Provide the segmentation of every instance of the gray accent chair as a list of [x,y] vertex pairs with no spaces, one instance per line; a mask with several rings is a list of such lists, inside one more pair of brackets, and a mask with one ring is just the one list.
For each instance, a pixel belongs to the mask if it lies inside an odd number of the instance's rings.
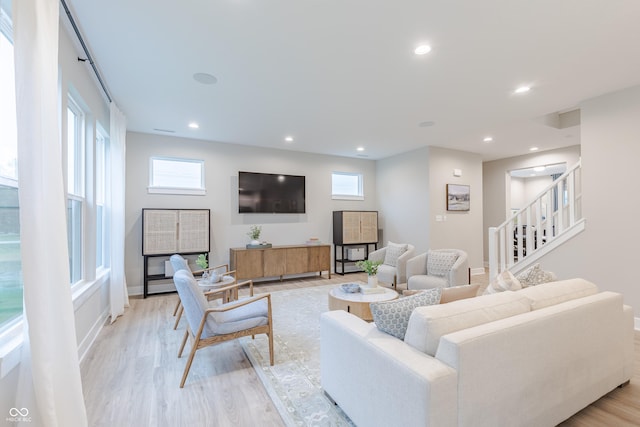
[[[193,278],[193,274],[200,274],[206,271],[216,271],[224,275],[235,277],[235,270],[229,270],[229,265],[225,264],[201,270],[191,271],[187,260],[179,254],[175,254],[170,257],[170,262],[175,274],[177,272],[182,270],[188,272]],[[237,287],[229,288],[228,287],[216,289],[216,292],[209,292],[207,299],[211,300],[217,298],[223,298],[224,302],[227,302],[238,298]],[[179,297],[176,306],[174,309],[173,315],[177,317],[173,329],[176,330],[183,312],[183,308]],[[251,281],[250,286],[250,296],[253,296],[253,284]]]
[[458,254],[458,257],[448,273],[443,276],[430,275],[427,268],[428,264],[428,252],[423,253],[414,257],[407,261],[406,265],[407,283],[407,289],[412,290],[429,289],[439,287],[451,287],[461,285],[469,284],[468,258],[466,252],[458,249],[438,249],[431,252],[450,252]]
[[[269,341],[270,364],[274,366],[273,335],[271,301],[270,294],[262,294],[229,302],[216,306],[210,304],[191,273],[184,270],[175,272],[173,279],[184,309],[184,314],[187,320],[187,328],[177,357],[181,357],[188,338],[192,337],[192,345],[179,388],[183,388],[195,355],[196,351],[202,348],[241,337],[263,333],[267,334]],[[247,283],[241,282],[230,286],[240,286]]]
[[378,281],[384,283],[390,284],[395,288],[398,283],[405,283],[407,279],[406,266],[407,261],[413,256],[415,248],[412,244],[407,244],[407,250],[397,258],[396,266],[384,264],[387,250],[387,247],[382,248],[374,251],[369,254],[368,259],[372,261],[378,261],[383,263],[378,268],[377,273]]

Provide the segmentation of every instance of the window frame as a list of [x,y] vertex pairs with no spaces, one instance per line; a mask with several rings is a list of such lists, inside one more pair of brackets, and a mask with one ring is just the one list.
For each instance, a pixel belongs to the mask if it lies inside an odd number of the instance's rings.
[[[351,172],[333,171],[331,175],[332,179],[332,187],[331,191],[333,200],[355,200],[360,201],[364,200],[364,189],[363,174],[358,172]],[[343,176],[355,177],[358,181],[357,186],[357,195],[349,194],[343,194],[335,192],[333,180],[336,175]]]
[[[195,159],[171,157],[159,156],[151,156],[149,162],[149,179],[148,194],[165,194],[188,195],[206,195],[205,176],[205,161],[202,159]],[[162,185],[155,185],[154,161],[173,162],[177,164],[196,164],[200,165],[200,187],[195,187],[172,186]]]

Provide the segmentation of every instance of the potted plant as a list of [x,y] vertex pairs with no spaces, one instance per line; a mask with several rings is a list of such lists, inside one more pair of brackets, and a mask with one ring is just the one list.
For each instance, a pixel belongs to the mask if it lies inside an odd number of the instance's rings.
[[368,287],[372,288],[378,286],[377,273],[378,267],[383,263],[380,261],[374,261],[368,260],[362,260],[357,262],[356,266],[360,268],[367,273],[368,277]]
[[197,258],[195,262],[200,268],[204,270],[205,269],[208,267],[208,262],[205,254],[200,254]]
[[251,241],[251,245],[258,245],[260,244],[259,237],[260,239],[261,230],[261,226],[257,225],[253,225],[250,227],[250,231],[246,234],[252,239]]

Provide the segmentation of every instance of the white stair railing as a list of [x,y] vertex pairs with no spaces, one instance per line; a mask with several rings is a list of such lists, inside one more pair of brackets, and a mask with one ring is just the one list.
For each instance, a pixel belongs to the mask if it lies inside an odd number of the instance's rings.
[[583,230],[585,225],[582,217],[581,200],[582,193],[581,180],[581,162],[579,161],[539,194],[536,198],[498,227],[489,227],[489,274],[491,280],[506,269],[515,273],[527,267],[546,253]]

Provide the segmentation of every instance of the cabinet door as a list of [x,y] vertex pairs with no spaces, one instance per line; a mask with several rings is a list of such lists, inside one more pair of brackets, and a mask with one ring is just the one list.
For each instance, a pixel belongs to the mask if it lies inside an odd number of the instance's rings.
[[301,248],[286,248],[286,274],[295,274],[308,272],[308,256],[307,247]]
[[361,239],[360,212],[354,212],[346,211],[342,213],[343,217],[343,243],[346,244],[356,243],[360,243]]
[[285,249],[265,249],[264,252],[264,277],[278,276],[282,276],[285,272],[285,262],[286,258]]
[[319,247],[309,247],[308,250],[308,268],[309,272],[313,272],[330,271],[330,246],[321,246]]
[[232,267],[237,271],[237,277],[243,279],[251,279],[264,277],[263,262],[263,250],[255,249],[234,251],[234,257],[231,258],[235,260]]
[[370,243],[378,241],[378,231],[377,216],[377,212],[360,212],[360,218],[361,238],[360,242],[365,243]]

